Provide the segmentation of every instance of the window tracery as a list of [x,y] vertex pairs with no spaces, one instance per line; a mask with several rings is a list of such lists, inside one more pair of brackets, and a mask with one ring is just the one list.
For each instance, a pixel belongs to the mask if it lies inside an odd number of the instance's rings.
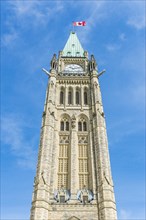
[[[69,136],[70,124],[70,120],[68,115],[64,115],[61,119],[60,124],[60,132],[59,137],[60,135],[59,144],[59,149],[58,166],[58,189],[59,191],[62,187],[63,186],[66,191],[69,187],[68,187],[69,169],[69,158],[70,160],[69,154],[70,150],[69,149],[70,145]],[[63,196],[61,201],[60,199],[60,202],[63,201]]]
[[79,188],[82,189],[85,185],[88,190],[89,184],[89,174],[88,159],[89,161],[88,154],[88,136],[87,129],[88,131],[87,124],[87,119],[83,116],[82,115],[79,119],[78,124],[78,132],[79,130],[78,137],[78,151],[79,169]]
[[68,169],[69,153],[69,135],[60,135],[59,153],[58,164],[59,164],[58,167],[58,189],[61,189],[63,185],[64,189],[68,189]]
[[70,127],[69,122],[67,118],[63,118],[60,123],[60,131],[69,131]]
[[88,163],[88,140],[87,136],[79,135],[78,138],[78,153],[79,157],[78,155],[79,163],[79,188],[82,189],[85,185],[87,189],[89,187],[89,183],[88,178],[89,178]]
[[87,123],[85,119],[84,118],[80,118],[80,119],[78,123],[78,131],[83,131],[81,132],[86,131],[87,131]]

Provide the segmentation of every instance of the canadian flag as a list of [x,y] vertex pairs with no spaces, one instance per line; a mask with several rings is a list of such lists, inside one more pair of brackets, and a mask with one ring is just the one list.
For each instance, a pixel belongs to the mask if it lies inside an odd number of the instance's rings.
[[86,22],[85,21],[81,21],[79,22],[73,22],[73,26],[85,26],[86,24]]

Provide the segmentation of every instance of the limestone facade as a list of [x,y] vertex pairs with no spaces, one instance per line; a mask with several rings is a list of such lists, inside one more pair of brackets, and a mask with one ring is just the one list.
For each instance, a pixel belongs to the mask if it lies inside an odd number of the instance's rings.
[[88,60],[88,54],[85,50],[83,56],[79,57],[63,56],[63,51],[60,51],[58,58],[54,55],[51,61],[51,70],[50,70],[42,121],[37,169],[34,185],[34,189],[32,201],[31,216],[31,220],[84,220],[115,220],[117,219],[112,177],[111,172],[105,120],[98,77],[98,72],[96,62],[93,55]]

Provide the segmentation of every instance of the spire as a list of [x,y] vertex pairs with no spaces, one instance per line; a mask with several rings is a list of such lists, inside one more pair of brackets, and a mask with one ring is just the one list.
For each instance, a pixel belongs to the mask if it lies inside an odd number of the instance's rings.
[[63,56],[72,57],[84,57],[84,50],[81,45],[79,40],[75,32],[71,32],[67,42],[63,50],[63,54],[62,54]]

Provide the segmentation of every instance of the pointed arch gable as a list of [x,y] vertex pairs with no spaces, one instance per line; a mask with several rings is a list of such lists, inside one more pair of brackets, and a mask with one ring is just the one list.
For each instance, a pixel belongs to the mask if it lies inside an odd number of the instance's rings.
[[70,121],[71,118],[69,114],[65,113],[64,113],[60,115],[60,119],[66,118]]
[[82,113],[78,115],[78,121],[80,118],[84,118],[88,124],[89,120],[89,119],[87,115]]
[[69,220],[81,220],[75,216],[73,216],[68,219]]

